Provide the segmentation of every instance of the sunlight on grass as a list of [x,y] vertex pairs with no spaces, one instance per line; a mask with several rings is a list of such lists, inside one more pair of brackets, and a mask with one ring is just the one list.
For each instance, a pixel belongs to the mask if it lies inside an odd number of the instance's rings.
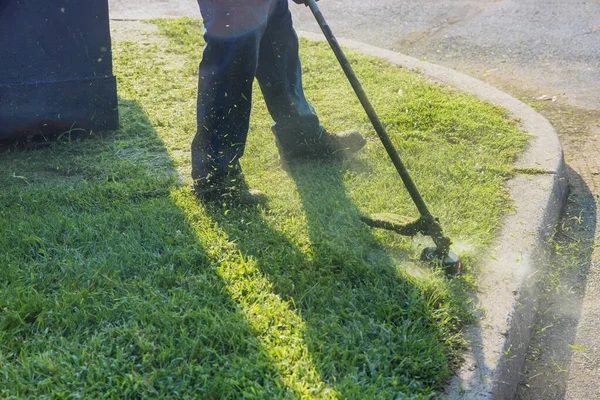
[[[216,271],[225,284],[229,296],[240,305],[242,313],[247,320],[250,329],[266,349],[270,349],[269,353],[280,374],[283,384],[297,395],[311,391],[329,397],[333,392],[321,381],[303,338],[305,328],[303,319],[291,308],[289,303],[278,295],[267,275],[262,272],[258,260],[253,256],[245,256],[239,248],[237,254],[233,251],[227,259],[222,259]],[[197,204],[196,200],[185,190],[177,190],[172,195],[177,206],[186,211],[186,215],[191,226],[195,227],[199,243],[205,241],[207,236],[215,233],[203,231],[207,226],[211,226],[211,221]],[[223,236],[227,236],[226,232],[214,225],[210,228],[219,231]],[[290,375],[290,365],[297,365],[299,368],[293,368]],[[228,246],[226,242],[221,246]]]
[[201,21],[190,19],[152,21],[161,30],[140,32],[135,41],[122,41],[117,31],[113,36],[114,68],[118,81],[121,128],[115,132],[90,134],[85,140],[57,142],[46,148],[2,154],[0,161],[0,372],[0,396],[34,397],[231,398],[434,398],[450,375],[463,343],[460,331],[471,318],[467,293],[476,283],[477,255],[491,242],[510,204],[503,187],[515,158],[524,147],[528,137],[499,108],[425,80],[418,75],[367,56],[348,54],[431,210],[461,251],[465,273],[457,279],[446,279],[441,272],[424,268],[417,260],[425,239],[406,239],[390,232],[372,231],[358,220],[364,214],[387,212],[416,216],[416,211],[330,51],[322,44],[301,40],[305,88],[324,125],[333,130],[358,129],[368,137],[367,147],[351,162],[307,162],[284,170],[279,163],[265,103],[256,85],[248,144],[242,164],[250,184],[270,195],[268,207],[226,210],[198,203],[189,190],[189,144],[194,133],[197,69],[202,50]]

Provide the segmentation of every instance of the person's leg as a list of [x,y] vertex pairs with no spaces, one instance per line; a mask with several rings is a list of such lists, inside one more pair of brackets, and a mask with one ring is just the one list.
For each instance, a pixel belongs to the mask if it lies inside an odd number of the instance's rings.
[[363,147],[366,141],[357,131],[349,131],[338,134],[328,133],[320,124],[316,113],[305,97],[302,85],[302,71],[298,51],[298,38],[292,26],[292,18],[288,6],[288,0],[274,0],[266,29],[261,41],[256,75],[270,113],[275,123],[272,128],[282,161],[291,161],[292,159],[309,157],[326,158],[337,155],[342,156],[353,154]]
[[198,0],[205,27],[204,36],[206,43],[199,69],[197,108],[197,132],[192,143],[192,177],[196,186],[208,186],[219,183],[230,176],[236,176],[240,174],[239,159],[243,154],[248,130],[251,106],[252,86],[257,66],[260,41],[267,24],[270,0]]
[[274,121],[273,131],[281,147],[291,150],[306,142],[312,142],[321,134],[322,128],[316,113],[305,97],[302,85],[302,71],[298,51],[298,38],[292,26],[292,18],[288,6],[288,0],[274,0],[273,9],[269,17],[268,25],[261,41],[258,64],[256,75],[265,99],[269,111]]

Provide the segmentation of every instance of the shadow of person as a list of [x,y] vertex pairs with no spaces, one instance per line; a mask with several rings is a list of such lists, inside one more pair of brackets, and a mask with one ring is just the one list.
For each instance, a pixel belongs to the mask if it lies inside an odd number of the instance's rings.
[[431,303],[436,301],[435,296],[421,289],[406,275],[399,272],[398,267],[371,232],[359,219],[360,211],[346,192],[344,179],[348,168],[341,162],[306,162],[289,166],[288,172],[295,182],[302,206],[304,230],[291,235],[277,221],[278,215],[285,215],[284,211],[269,212],[269,208],[237,209],[226,212],[212,207],[209,212],[218,226],[224,230],[245,256],[253,259],[260,270],[271,282],[270,290],[286,302],[300,318],[301,339],[323,382],[333,391],[344,398],[386,397],[438,389],[449,372],[447,354],[434,320]]
[[120,98],[121,128],[116,132],[93,135],[85,140],[52,142],[45,148],[1,154],[0,201],[2,220],[0,227],[0,286],[3,294],[0,300],[0,335],[3,351],[0,384],[5,394],[37,398],[58,393],[77,393],[86,398],[106,397],[133,398],[158,397],[242,398],[259,392],[275,399],[290,395],[264,346],[218,271],[221,261],[208,240],[221,241],[218,231],[201,236],[193,219],[207,220],[187,188],[181,188],[169,153],[137,102]]

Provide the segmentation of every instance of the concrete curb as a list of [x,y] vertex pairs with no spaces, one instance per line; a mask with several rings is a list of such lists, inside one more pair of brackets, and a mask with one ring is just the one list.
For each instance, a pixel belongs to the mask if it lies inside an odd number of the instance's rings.
[[[529,146],[516,163],[518,167],[546,171],[539,174],[519,174],[508,182],[509,194],[514,203],[514,211],[507,216],[498,239],[490,250],[489,259],[485,263],[480,279],[478,293],[474,294],[480,311],[478,321],[465,332],[469,345],[462,368],[448,386],[445,396],[450,399],[513,399],[516,393],[529,342],[537,297],[535,287],[537,266],[544,262],[545,246],[557,223],[568,193],[565,164],[561,145],[554,129],[548,121],[530,107],[509,95],[483,82],[445,67],[428,63],[394,52],[350,40],[338,40],[342,45],[357,51],[387,60],[392,63],[421,73],[425,76],[444,83],[507,109],[511,115],[519,119],[524,129],[532,135]],[[300,36],[313,40],[324,40],[323,35],[299,31]]]

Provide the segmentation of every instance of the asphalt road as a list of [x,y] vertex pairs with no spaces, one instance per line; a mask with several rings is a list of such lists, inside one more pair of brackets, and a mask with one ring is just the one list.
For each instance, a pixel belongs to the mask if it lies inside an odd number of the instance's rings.
[[[358,40],[455,68],[479,78],[495,77],[507,81],[513,81],[543,94],[556,95],[563,100],[587,108],[600,109],[600,2],[596,0],[422,0],[418,1],[402,0],[363,1],[359,0],[322,0],[320,4],[333,29],[339,36]],[[298,29],[317,31],[309,11],[301,7],[296,12]]]
[[[528,89],[532,93],[557,96],[558,100],[589,109],[600,109],[600,0],[393,0],[321,0],[319,5],[337,36],[361,41],[448,66],[482,79],[490,79]],[[184,15],[199,16],[198,6],[195,0],[109,0],[111,18],[141,18]],[[291,4],[297,29],[316,32],[320,31],[309,10],[303,6]]]

